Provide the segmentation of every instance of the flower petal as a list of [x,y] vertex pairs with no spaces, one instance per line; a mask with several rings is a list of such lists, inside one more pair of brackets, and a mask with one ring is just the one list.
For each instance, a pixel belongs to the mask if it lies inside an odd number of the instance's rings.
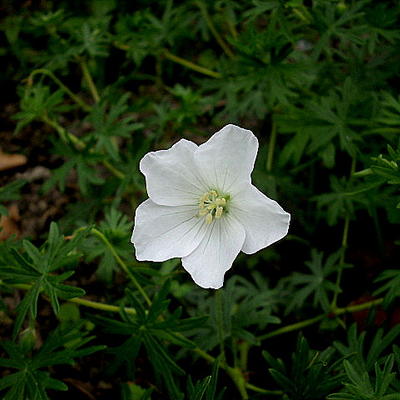
[[214,220],[208,227],[208,231],[198,247],[190,254],[182,258],[182,264],[185,270],[189,272],[196,284],[204,288],[212,288],[217,289],[223,286],[225,272],[231,268],[233,262],[243,245],[245,238],[245,232],[240,223],[228,216],[225,216],[218,220]]
[[250,175],[254,167],[254,164],[258,149],[258,140],[251,131],[229,124],[216,133],[205,143],[199,146],[195,154],[195,159],[200,172],[206,181],[212,189],[216,189],[224,193],[228,193],[236,186],[244,182],[250,182]]
[[246,234],[246,238],[242,250],[245,254],[252,254],[263,248],[268,246],[284,237],[288,233],[290,218],[290,214],[284,211],[280,205],[275,201],[269,198],[262,193],[254,186],[250,184],[233,194],[229,210],[234,216],[244,227]]
[[150,199],[148,199],[140,204],[136,211],[134,229],[131,241],[135,245],[136,253],[136,258],[140,261],[164,261],[171,258],[182,257],[187,255],[193,251],[198,246],[206,233],[206,224],[204,219],[197,216],[198,208],[185,206],[161,206],[155,203]]
[[145,175],[147,191],[150,198],[157,204],[169,206],[176,206],[180,205],[197,204],[200,197],[203,193],[207,191],[207,186],[203,183],[193,159],[193,154],[199,147],[192,142],[182,139],[169,149],[149,153],[144,156],[140,163],[140,170]]

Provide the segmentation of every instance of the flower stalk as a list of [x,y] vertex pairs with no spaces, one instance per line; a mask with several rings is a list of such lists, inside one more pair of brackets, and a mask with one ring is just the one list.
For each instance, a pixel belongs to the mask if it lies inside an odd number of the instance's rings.
[[223,311],[223,305],[222,298],[223,294],[221,293],[222,289],[220,289],[215,291],[214,298],[215,311],[216,319],[216,329],[218,337],[220,348],[220,353],[221,359],[224,363],[226,360],[225,351],[224,338],[224,334]]

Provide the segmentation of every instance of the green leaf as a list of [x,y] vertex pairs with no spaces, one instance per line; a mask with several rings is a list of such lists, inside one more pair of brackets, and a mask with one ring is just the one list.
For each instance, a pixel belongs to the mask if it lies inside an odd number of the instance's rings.
[[313,301],[312,305],[315,307],[321,307],[324,312],[330,311],[329,293],[334,293],[339,290],[333,282],[329,280],[330,276],[348,265],[339,265],[339,261],[341,256],[341,250],[331,254],[324,260],[324,254],[312,248],[311,255],[311,260],[305,263],[310,272],[310,274],[296,272],[287,279],[289,285],[293,285],[293,295],[292,299],[288,305],[286,311],[288,313],[294,309],[303,306],[308,297],[313,296]]
[[66,299],[83,296],[85,292],[84,290],[76,287],[64,284],[64,281],[72,275],[75,271],[67,271],[63,273],[56,274],[64,265],[76,262],[76,255],[69,254],[76,248],[83,237],[88,232],[88,228],[76,234],[72,240],[66,241],[61,234],[57,225],[53,222],[50,227],[50,231],[48,239],[40,248],[35,247],[30,241],[25,240],[21,243],[25,253],[20,254],[16,249],[5,249],[5,256],[7,260],[6,264],[0,263],[0,272],[4,279],[16,284],[28,284],[31,286],[27,291],[23,299],[17,307],[17,316],[14,327],[13,337],[16,336],[29,312],[31,318],[36,318],[39,294],[43,291],[50,299],[53,310],[57,314],[60,306],[59,302],[59,298]]
[[312,351],[309,346],[305,338],[299,335],[295,352],[292,355],[291,367],[289,368],[279,359],[277,359],[264,350],[263,355],[267,362],[271,367],[269,371],[272,377],[282,389],[288,398],[299,399],[319,399],[324,398],[337,386],[341,379],[341,375],[337,373],[337,363],[330,361],[335,351],[329,348],[322,352]]
[[37,312],[37,304],[40,292],[42,288],[41,281],[38,279],[29,291],[25,295],[23,299],[18,305],[16,309],[17,315],[14,326],[13,331],[14,340],[18,332],[21,328],[24,321],[29,311],[29,313],[32,318],[36,318]]
[[[19,192],[22,188],[27,182],[26,180],[20,179],[0,187],[0,202],[8,201],[13,200],[18,200],[21,196]],[[3,205],[0,210],[1,215],[7,215],[7,213],[6,209]]]
[[28,86],[20,103],[21,111],[17,113],[12,117],[18,121],[16,128],[16,132],[19,132],[25,126],[29,124],[33,121],[42,119],[45,116],[52,116],[56,113],[64,111],[66,107],[63,103],[64,94],[62,90],[58,90],[54,92],[51,92],[49,87],[40,85],[36,85],[32,87]]
[[81,324],[75,325],[70,325],[65,328],[58,328],[50,334],[39,350],[36,350],[31,353],[24,348],[23,344],[3,341],[0,344],[10,356],[10,360],[4,359],[0,359],[0,365],[5,365],[17,371],[0,378],[0,392],[9,388],[3,398],[15,400],[19,399],[24,400],[28,398],[47,400],[49,399],[47,392],[49,389],[56,390],[67,390],[67,386],[59,380],[53,378],[49,375],[48,368],[51,366],[61,364],[71,364],[75,359],[95,352],[104,349],[104,346],[94,346],[84,347],[92,338],[86,336],[86,332],[80,332]]

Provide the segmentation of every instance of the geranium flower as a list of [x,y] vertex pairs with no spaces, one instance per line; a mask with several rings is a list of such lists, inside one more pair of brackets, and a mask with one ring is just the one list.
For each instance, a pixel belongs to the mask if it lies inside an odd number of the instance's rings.
[[206,142],[199,146],[190,141],[183,139],[167,150],[151,152],[145,155],[140,163],[140,171],[144,174],[149,198],[139,205],[136,211],[132,241],[136,250],[136,256],[139,261],[163,261],[173,258],[182,258],[182,265],[198,285],[204,288],[220,288],[223,284],[225,272],[231,268],[234,260],[240,251],[250,255],[276,242],[287,234],[291,215],[284,211],[278,203],[262,194],[250,181],[258,149],[258,141],[252,132],[234,125],[227,125],[215,134]]

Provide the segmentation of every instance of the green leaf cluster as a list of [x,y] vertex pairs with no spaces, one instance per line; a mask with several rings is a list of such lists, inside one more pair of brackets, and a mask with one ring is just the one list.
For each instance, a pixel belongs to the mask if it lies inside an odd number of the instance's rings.
[[33,349],[24,345],[24,342],[17,343],[9,341],[2,341],[0,345],[4,350],[9,358],[0,358],[0,366],[9,370],[16,371],[9,374],[0,379],[0,394],[2,391],[4,400],[24,400],[29,398],[41,400],[49,400],[48,390],[53,390],[64,391],[68,390],[68,386],[60,380],[52,378],[48,370],[51,366],[66,364],[71,364],[75,363],[77,359],[104,349],[103,345],[91,346],[85,346],[94,338],[87,335],[87,332],[82,331],[81,326],[77,325],[57,329],[50,334],[47,339],[39,349],[32,351]]
[[23,299],[19,304],[16,310],[17,314],[14,327],[13,336],[15,337],[21,328],[24,321],[27,316],[36,320],[39,295],[43,292],[49,297],[53,311],[58,314],[60,307],[59,299],[68,299],[81,296],[85,294],[84,290],[74,286],[63,283],[74,274],[74,270],[58,271],[76,263],[79,255],[74,251],[79,241],[83,238],[84,232],[80,232],[71,240],[66,242],[64,236],[62,236],[56,223],[52,223],[50,227],[48,239],[39,249],[28,240],[24,240],[22,244],[22,249],[18,251],[12,247],[7,252],[2,254],[0,266],[0,273],[4,282],[14,285],[29,285]]

